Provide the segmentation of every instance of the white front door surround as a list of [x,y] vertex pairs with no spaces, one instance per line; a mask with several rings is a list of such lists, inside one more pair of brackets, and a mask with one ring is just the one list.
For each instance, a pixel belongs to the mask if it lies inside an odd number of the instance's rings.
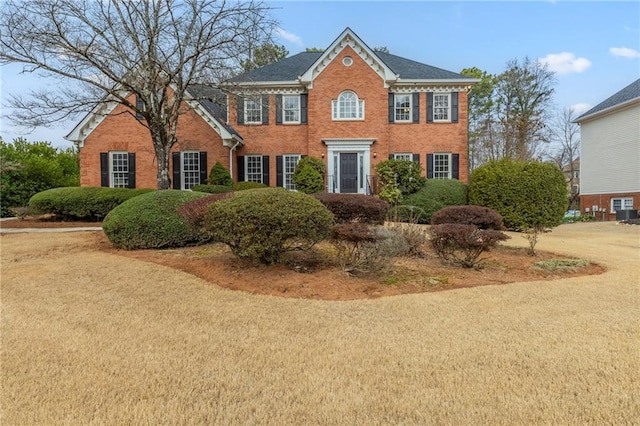
[[[341,158],[341,154],[347,154],[351,158],[355,153],[357,157],[357,180],[355,193],[363,194],[367,194],[367,180],[371,173],[370,169],[371,165],[370,157],[371,145],[375,142],[376,138],[331,138],[321,140],[327,147],[327,157],[328,161],[327,168],[327,192],[334,193],[341,193]],[[345,191],[354,192],[352,188],[344,188]]]

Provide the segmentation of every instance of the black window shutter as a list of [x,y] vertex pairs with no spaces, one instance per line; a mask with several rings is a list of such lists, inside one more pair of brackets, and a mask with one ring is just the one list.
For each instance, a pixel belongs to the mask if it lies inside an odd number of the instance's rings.
[[420,119],[420,93],[413,93],[412,96],[412,122],[415,123],[419,123]]
[[109,187],[109,154],[106,152],[101,152],[100,155],[101,182],[101,187]]
[[270,185],[269,172],[269,156],[263,156],[262,159],[262,175],[263,173],[262,179],[262,183],[268,186]]
[[300,97],[300,118],[301,124],[307,124],[308,122],[308,94],[301,94]]
[[459,93],[455,92],[451,94],[451,115],[452,115],[451,119],[452,123],[458,123],[458,94]]
[[237,124],[239,125],[243,125],[244,123],[244,98],[240,97],[241,96],[236,96],[237,117]]
[[389,111],[388,112],[388,117],[389,123],[394,123],[395,113],[395,98],[394,93],[389,93],[388,103],[388,107]]
[[172,152],[173,182],[173,189],[181,189],[181,157],[180,152]]
[[420,161],[420,154],[413,154],[412,157],[413,161],[418,163],[419,165]]
[[136,154],[134,153],[128,153],[128,188],[136,188]]
[[427,154],[427,178],[429,179],[433,179],[434,159],[434,158],[433,154]]
[[237,181],[240,182],[245,181],[245,157],[243,156],[237,156]]
[[284,182],[283,175],[283,156],[276,156],[276,186],[279,187],[283,187]]
[[452,178],[455,179],[459,179],[459,159],[460,155],[458,154],[452,154]]
[[427,92],[427,123],[432,123],[433,121],[433,93],[429,92],[428,94]]
[[389,160],[393,160],[394,158],[394,154],[390,153],[388,158]]
[[207,182],[208,169],[207,162],[207,152],[203,151],[202,150],[199,154],[199,164],[200,168],[199,172],[200,178],[200,184],[206,184]]
[[143,115],[139,112],[138,111],[143,111],[145,108],[145,104],[143,100],[136,95],[136,108],[137,110],[135,115],[138,120],[142,119],[143,117]]
[[262,124],[264,125],[269,124],[269,95],[263,95],[262,98]]
[[282,99],[282,95],[278,94],[276,96],[276,125],[282,124],[282,119],[283,121],[282,115],[283,113],[282,108],[283,110]]

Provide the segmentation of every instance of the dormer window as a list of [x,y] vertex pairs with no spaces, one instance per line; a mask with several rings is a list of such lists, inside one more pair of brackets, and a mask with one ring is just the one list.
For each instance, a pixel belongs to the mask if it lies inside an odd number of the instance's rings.
[[364,120],[364,99],[359,99],[355,93],[351,91],[344,91],[339,95],[337,100],[332,100],[332,112],[333,120]]

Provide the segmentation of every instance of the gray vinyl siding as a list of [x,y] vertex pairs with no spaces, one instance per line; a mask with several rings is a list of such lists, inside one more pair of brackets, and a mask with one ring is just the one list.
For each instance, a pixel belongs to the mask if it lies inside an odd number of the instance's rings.
[[634,192],[640,191],[640,103],[633,106],[615,111],[597,118],[581,123],[580,191],[582,195]]

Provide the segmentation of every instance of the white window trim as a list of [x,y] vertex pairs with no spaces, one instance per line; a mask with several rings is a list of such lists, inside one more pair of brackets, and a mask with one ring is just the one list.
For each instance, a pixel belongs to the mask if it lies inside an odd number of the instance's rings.
[[[282,123],[285,124],[300,124],[301,122],[301,102],[300,95],[283,95],[282,98]],[[285,99],[289,97],[290,98],[297,98],[298,102],[297,113],[298,120],[291,121],[287,121],[286,118]]]
[[[262,124],[262,100],[246,99],[245,97],[244,102],[244,108],[243,112],[244,116],[244,124],[254,125],[258,124]],[[249,121],[248,118],[248,113],[247,115],[248,110],[247,106],[248,102],[252,102],[258,105],[259,115],[259,120],[257,121]]]
[[[413,161],[413,154],[411,153],[394,153],[393,155],[393,159],[398,160]],[[401,158],[403,157],[407,157],[408,155],[408,159],[406,158]]]
[[[451,93],[434,93],[433,98],[433,100],[434,104],[432,109],[433,117],[433,122],[451,122]],[[436,113],[435,100],[436,96],[447,96],[448,98],[448,106],[447,119],[436,119]]]
[[127,161],[127,172],[116,172],[119,173],[125,173],[127,185],[123,186],[117,186],[117,188],[128,188],[128,176],[129,170],[128,151],[109,151],[109,187],[116,188],[114,184],[116,179],[115,179],[113,167],[113,158],[114,154],[124,154]]
[[[296,158],[296,166],[301,158],[301,154],[284,154],[282,157],[282,170],[283,174],[282,181],[282,186],[286,189],[292,190],[293,191],[297,191],[296,185],[293,182],[293,172],[289,174],[287,173],[286,166],[287,162],[287,158]],[[287,176],[290,175],[293,188],[287,188]]]
[[633,198],[631,197],[614,197],[616,198],[611,198],[610,203],[610,213],[616,213],[616,211],[614,208],[614,200],[620,200],[621,210],[625,210],[625,206],[626,202],[630,202],[630,209],[633,209]]
[[198,170],[197,168],[198,183],[196,184],[201,184],[200,179],[200,152],[195,150],[186,150],[180,152],[180,164],[181,186],[181,190],[191,190],[191,188],[186,188],[185,186],[186,180],[184,164],[184,160],[185,154],[196,154],[198,161]]
[[[412,94],[394,94],[394,123],[413,123],[413,98]],[[398,107],[397,100],[399,96],[404,96],[408,97],[409,101],[409,107],[408,118],[402,120],[398,119],[398,111],[402,107]]]
[[[433,156],[433,178],[436,179],[452,179],[452,154],[450,153],[434,153]],[[436,157],[438,156],[447,156],[448,162],[448,167],[447,165],[448,172],[448,176],[446,177],[436,177]]]
[[[365,117],[365,103],[364,99],[360,99],[354,91],[346,90],[341,92],[337,99],[332,100],[332,121],[364,121]],[[356,106],[356,112],[359,117],[353,118],[348,117],[346,118],[340,118],[340,97],[346,93],[352,93],[355,97],[357,101]]]
[[[261,180],[263,180],[264,171],[263,170],[263,156],[261,155],[246,155],[244,159],[245,165],[244,176],[244,180],[247,182],[254,182],[265,183]],[[260,176],[260,180],[258,181],[249,180],[249,158],[259,158]]]

